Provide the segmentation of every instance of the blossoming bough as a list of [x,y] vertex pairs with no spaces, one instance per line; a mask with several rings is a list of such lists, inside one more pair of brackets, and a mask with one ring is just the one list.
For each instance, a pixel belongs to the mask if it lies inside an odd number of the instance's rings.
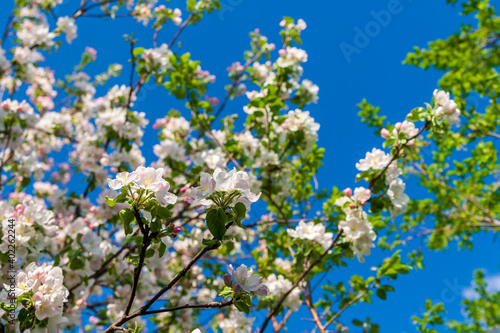
[[[443,152],[462,140],[449,126],[459,124],[466,103],[459,97],[455,102],[446,91],[435,90],[431,103],[415,109],[393,126],[377,115],[378,111],[365,102],[360,105],[362,118],[385,139],[382,149],[374,148],[358,163],[356,180],[367,183],[353,189],[320,191],[314,183],[325,151],[317,145],[319,125],[305,108],[318,100],[318,86],[303,77],[302,63],[308,61],[308,54],[298,47],[306,22],[287,18],[280,22],[282,45],[279,49],[257,30],[250,33],[250,49],[245,52],[243,63],[235,62],[227,69],[230,83],[222,100],[208,94],[215,77],[175,45],[184,30],[196,25],[206,14],[221,8],[218,0],[188,0],[186,10],[140,1],[82,1],[68,14],[57,6],[62,0],[17,0],[2,39],[0,51],[0,90],[5,92],[0,105],[0,188],[5,195],[0,202],[1,220],[16,219],[16,249],[22,268],[16,278],[17,324],[20,331],[49,332],[76,328],[92,330],[140,332],[148,318],[158,331],[196,331],[201,310],[216,309],[210,325],[213,330],[251,332],[254,327],[253,310],[267,311],[259,331],[264,332],[270,322],[276,333],[285,327],[290,316],[305,305],[320,333],[335,325],[338,331],[349,325],[340,321],[341,314],[357,302],[368,301],[374,292],[383,300],[393,288],[388,282],[413,267],[422,268],[419,252],[409,253],[410,263],[405,265],[397,247],[420,234],[402,240],[401,236],[419,223],[407,225],[400,234],[388,221],[405,213],[404,223],[413,218],[415,211],[430,212],[425,204],[418,208],[406,193],[402,176],[410,170],[406,165],[422,159],[422,149],[429,144],[423,136],[439,145],[438,163],[444,164]],[[110,84],[125,69],[119,64],[111,64],[107,71],[91,77],[88,73],[99,52],[88,46],[71,74],[63,75],[48,68],[43,56],[58,48],[65,49],[78,35],[78,21],[83,17],[131,18],[153,29],[152,48],[129,35],[131,72],[123,85]],[[142,138],[149,119],[133,105],[147,81],[163,87],[175,98],[186,102],[186,110],[172,110],[153,123],[159,139],[153,150],[158,159],[146,167]],[[392,256],[378,265],[375,275],[365,279],[354,275],[347,286],[328,276],[323,297],[314,302],[312,280],[341,267],[356,256],[361,263],[370,254],[377,238],[381,248],[391,250]],[[499,203],[465,193],[466,203],[455,203],[449,207],[461,219],[473,219],[468,229],[457,229],[458,235],[500,226],[493,213]],[[241,113],[220,118],[233,98],[248,98]],[[8,227],[2,222],[0,249],[0,262],[8,263]],[[248,223],[250,207],[260,199],[268,206],[262,218]],[[158,37],[165,25],[179,26],[169,43],[158,45]],[[429,180],[426,184],[437,193],[444,183],[430,174],[434,171],[419,167]],[[484,129],[473,121],[458,130],[492,133],[496,127]],[[0,319],[3,326],[14,329],[7,319],[8,304],[1,302]],[[352,323],[375,333],[379,327],[368,319]],[[84,189],[76,192],[72,177],[79,174],[86,176]],[[494,149],[484,142],[475,156],[489,156]],[[315,216],[311,213],[312,201],[321,200],[324,208]],[[435,235],[452,230],[449,224],[428,233]],[[236,128],[235,119],[245,116],[244,128]],[[57,154],[63,148],[70,151],[68,160]],[[386,237],[396,233],[396,240],[390,245]],[[1,290],[0,302],[7,299],[6,292]],[[106,87],[103,94],[96,92],[99,85]],[[433,314],[441,309],[428,307]]]

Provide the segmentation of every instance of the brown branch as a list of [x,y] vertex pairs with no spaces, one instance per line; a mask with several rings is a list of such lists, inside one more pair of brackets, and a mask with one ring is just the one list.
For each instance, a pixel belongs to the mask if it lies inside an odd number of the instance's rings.
[[290,294],[300,283],[309,273],[313,267],[320,263],[325,256],[334,248],[342,233],[342,230],[339,230],[336,235],[330,247],[326,250],[312,263],[309,266],[300,276],[293,285],[281,298],[278,302],[277,306],[273,310],[269,312],[260,330],[261,333],[263,333],[269,322],[271,317],[275,316],[279,309],[286,299]]
[[399,156],[399,155],[405,146],[406,147],[409,142],[414,139],[418,137],[426,128],[429,124],[429,121],[426,121],[425,125],[413,136],[407,139],[405,143],[401,145],[398,146],[395,153],[388,164],[384,167],[378,175],[370,181],[369,186],[370,190],[374,185],[379,180],[389,167]]
[[327,321],[324,327],[325,329],[349,307],[356,302],[372,289],[377,284],[379,280],[378,281],[378,277],[367,289],[362,292],[359,293],[355,298],[350,301],[341,309]]
[[325,330],[319,317],[314,306],[312,299],[312,294],[310,285],[310,281],[309,277],[306,278],[307,282],[307,286],[302,288],[302,293],[303,291],[305,303],[311,313],[316,324],[318,328],[321,333],[325,333]]
[[280,332],[283,328],[285,324],[291,316],[293,312],[289,310],[287,312],[282,320],[276,328],[275,327],[276,332]]
[[[151,306],[165,293],[169,290],[173,288],[181,278],[183,278],[196,262],[202,258],[206,253],[212,250],[216,249],[220,246],[219,242],[209,246],[206,246],[199,252],[195,256],[169,283],[168,285],[163,288],[150,300],[143,306],[131,314],[124,316],[119,320],[114,323],[103,332],[107,333],[114,332],[118,326],[119,327],[130,320],[137,317],[144,315]],[[231,226],[233,222],[231,222],[226,225],[226,230]]]
[[191,14],[180,26],[178,30],[168,45],[168,49],[171,49],[173,45],[182,32],[186,26],[190,23],[194,16],[194,14]]
[[172,312],[185,309],[203,309],[220,308],[232,305],[234,300],[232,298],[231,300],[224,302],[212,302],[205,304],[201,304],[193,305],[187,304],[185,305],[172,308],[168,308],[156,310],[148,311],[144,312],[143,315],[147,315],[161,313]]
[[10,14],[8,19],[7,22],[6,28],[5,28],[3,36],[0,42],[0,46],[4,46],[3,45],[6,40],[8,36],[8,34],[13,25],[15,21],[14,17],[14,9]]
[[307,222],[315,221],[326,222],[330,221],[327,219],[329,218],[307,218],[303,219],[295,219],[285,220],[281,219],[263,220],[249,224],[245,225],[243,225],[247,228],[249,228],[261,225],[272,224],[276,224],[274,223],[280,224],[284,224],[291,223],[289,224],[298,223],[302,221]]

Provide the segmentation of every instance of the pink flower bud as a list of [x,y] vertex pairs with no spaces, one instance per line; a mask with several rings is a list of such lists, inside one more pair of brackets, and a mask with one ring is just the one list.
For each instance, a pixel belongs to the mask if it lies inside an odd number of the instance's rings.
[[177,227],[178,228],[175,228],[174,227],[173,232],[177,234],[181,232],[181,228]]
[[97,53],[97,52],[94,48],[90,47],[86,47],[85,50],[87,52],[94,58],[96,57]]
[[260,32],[260,29],[258,28],[257,28],[253,31],[257,34],[261,33]]
[[242,289],[240,284],[236,283],[237,284],[234,284],[232,288],[235,293],[237,293],[241,292]]
[[19,204],[15,207],[16,212],[19,214],[24,214],[24,209],[23,205]]
[[354,209],[356,208],[356,204],[354,203],[350,203],[349,208]]
[[181,187],[180,191],[181,193],[185,193],[187,189],[186,187]]
[[397,122],[395,125],[395,128],[399,131],[400,131],[402,127],[402,123],[401,122]]
[[347,197],[351,197],[352,195],[352,190],[351,188],[347,188],[343,190],[343,194]]
[[96,317],[94,316],[90,316],[89,318],[89,322],[94,325],[98,325],[96,324],[99,323],[100,320]]
[[232,279],[230,275],[226,273],[226,275],[225,273],[223,277],[224,283],[227,285],[225,286],[231,287],[232,285]]
[[278,24],[282,27],[285,27],[286,23],[286,22],[287,21],[283,20]]
[[384,127],[381,131],[381,135],[384,139],[388,139],[386,138],[390,137],[390,132],[385,128]]
[[280,56],[285,56],[286,54],[286,50],[282,49],[281,48],[278,52]]
[[173,239],[174,239],[178,236],[176,235],[178,234],[174,233],[169,236]]
[[10,109],[10,107],[9,103],[10,102],[4,101],[0,103],[0,107],[5,110],[6,110],[6,111]]
[[256,292],[257,296],[260,297],[264,297],[268,295],[269,293],[269,289],[266,287],[268,286],[262,285],[263,286],[259,288]]

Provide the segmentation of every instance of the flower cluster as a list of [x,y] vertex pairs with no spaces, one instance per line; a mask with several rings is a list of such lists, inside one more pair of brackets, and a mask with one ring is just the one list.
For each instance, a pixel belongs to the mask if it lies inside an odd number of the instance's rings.
[[[388,187],[387,195],[390,199],[392,204],[391,211],[391,215],[394,217],[400,215],[406,211],[409,198],[404,192],[405,188],[405,184],[399,177],[402,173],[401,169],[400,169],[394,160],[391,164],[391,155],[385,153],[379,149],[373,148],[372,152],[367,152],[365,158],[360,160],[356,165],[356,168],[360,171],[364,171],[375,170],[380,171],[386,169],[385,181]],[[369,194],[365,200],[358,200],[361,202],[365,202],[370,198]],[[356,190],[361,191],[361,190],[356,189],[354,198],[356,201]],[[411,125],[406,127],[411,129]]]
[[222,331],[222,333],[232,333],[236,332],[241,333],[252,333],[252,326],[255,320],[255,317],[248,317],[244,314],[236,311],[231,311],[228,317],[224,318],[219,324],[219,327]]
[[[48,210],[43,203],[25,199],[22,203],[16,205],[15,210],[6,203],[8,202],[0,201],[0,207],[5,215],[5,218],[13,218],[17,221],[15,225],[16,243],[16,251],[18,255],[25,259],[34,261],[40,259],[43,255],[41,250],[50,248],[54,246],[54,241],[58,228],[54,218],[54,213]],[[10,242],[8,241],[10,233],[8,225],[3,223],[1,233],[0,251],[4,253],[8,252]]]
[[70,43],[77,37],[77,26],[76,26],[73,18],[65,17],[59,17],[57,21],[57,25],[60,30],[65,33],[67,42]]
[[15,291],[16,297],[23,295],[29,296],[29,301],[35,308],[35,315],[40,320],[61,315],[63,310],[63,303],[67,301],[69,293],[67,289],[63,284],[63,276],[61,268],[44,263],[40,267],[33,262],[28,265],[25,270],[18,273],[16,279],[16,287]]
[[[415,127],[415,123],[405,120],[401,124],[401,122],[396,123],[391,133],[388,129],[384,128],[381,131],[381,136],[386,139],[393,138],[396,145],[401,144],[399,143],[408,144],[411,148],[415,143],[415,138],[419,131],[419,129]],[[407,140],[402,142],[401,141],[402,139]]]
[[[292,289],[293,283],[281,275],[277,276],[275,274],[271,274],[266,280],[265,282],[269,289],[270,293],[275,296],[279,299],[280,298],[291,289]],[[291,311],[298,311],[302,303],[300,296],[301,293],[299,288],[294,288],[284,301],[283,306]]]
[[169,192],[170,185],[167,181],[163,179],[163,175],[164,169],[162,168],[155,169],[150,167],[139,166],[133,173],[124,172],[118,173],[115,179],[108,178],[107,181],[110,188],[114,190],[119,190],[125,187],[129,192],[131,198],[136,198],[135,192],[140,192],[139,197],[144,191],[147,199],[151,193],[153,194],[162,205],[175,204],[177,201],[177,197],[173,194]]
[[242,202],[248,209],[252,203],[256,202],[260,198],[260,193],[257,195],[251,192],[249,184],[249,176],[246,172],[233,170],[227,172],[217,168],[212,175],[202,172],[200,176],[200,186],[191,190],[191,197],[187,200],[192,204],[199,204],[209,206],[215,204],[221,207],[232,207],[238,202]]
[[[242,291],[250,294],[254,294],[260,297],[266,297],[269,293],[269,288],[265,284],[261,283],[261,279],[258,275],[254,274],[252,268],[248,269],[246,265],[243,264],[235,270],[231,264],[227,266],[227,270],[230,275],[226,274],[224,277],[224,281],[227,286],[232,288],[236,295]],[[235,282],[231,281],[231,275],[234,281]]]
[[436,89],[433,94],[434,96],[435,105],[433,111],[435,115],[439,118],[443,118],[445,120],[451,125],[459,123],[460,121],[459,117],[461,113],[457,106],[456,102],[450,98],[450,93]]
[[373,230],[373,226],[368,220],[367,214],[363,210],[362,208],[371,195],[371,190],[361,187],[356,188],[353,195],[352,190],[348,188],[344,190],[344,196],[336,200],[335,204],[343,209],[346,215],[346,220],[339,223],[339,228],[343,231],[345,238],[350,243],[352,251],[357,255],[359,262],[364,262],[363,256],[371,254],[371,248],[376,247],[373,243],[376,238],[376,234]]
[[329,248],[333,241],[333,233],[329,232],[326,232],[324,224],[316,224],[313,222],[306,223],[301,220],[298,224],[295,229],[287,229],[287,232],[290,237],[295,238],[308,240],[316,242],[322,246],[324,250]]

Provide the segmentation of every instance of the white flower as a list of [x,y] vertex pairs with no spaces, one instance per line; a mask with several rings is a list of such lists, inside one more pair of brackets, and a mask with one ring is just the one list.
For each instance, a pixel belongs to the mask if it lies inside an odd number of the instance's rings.
[[393,130],[393,134],[396,139],[396,142],[399,142],[399,133],[403,133],[405,138],[408,139],[413,138],[413,139],[408,142],[409,144],[413,144],[414,143],[414,137],[416,136],[419,130],[416,128],[414,123],[406,120],[405,120],[401,123],[396,123],[395,127]]
[[390,199],[393,206],[391,209],[391,215],[394,217],[403,213],[406,211],[409,200],[408,195],[404,193],[405,188],[405,184],[399,177],[391,182],[388,189],[387,194]]
[[261,283],[261,278],[258,276],[253,274],[253,269],[248,270],[246,265],[243,264],[234,270],[231,264],[227,266],[228,273],[232,276],[234,280],[241,288],[243,290],[250,293],[253,292],[257,292],[260,290],[267,290],[267,286]]
[[255,318],[250,317],[246,317],[246,315],[237,311],[233,310],[230,314],[228,318],[226,318],[219,323],[219,327],[223,333],[252,333],[252,326]]
[[160,191],[161,185],[165,181],[162,177],[164,170],[163,168],[156,169],[149,167],[147,168],[140,165],[134,172],[138,177],[131,187],[136,188],[140,188],[154,192]]
[[185,148],[181,145],[173,140],[167,139],[168,140],[163,140],[158,144],[153,147],[153,151],[155,155],[156,155],[161,159],[165,159],[163,158],[169,157],[174,160],[179,161],[184,161],[185,157]]
[[[279,298],[291,289],[293,285],[292,282],[286,279],[281,275],[277,277],[275,274],[271,274],[265,281],[266,285],[269,287],[270,293],[274,295]],[[300,293],[301,293],[299,288],[292,289],[292,291],[284,301],[283,306],[293,311],[298,311],[302,303],[300,299]]]
[[370,199],[371,195],[371,191],[370,189],[366,189],[363,187],[358,187],[354,189],[353,199],[358,201],[363,204],[367,202]]
[[460,121],[459,117],[461,113],[457,106],[456,102],[450,99],[450,95],[449,92],[439,91],[437,88],[433,93],[435,101],[435,105],[434,112],[437,117],[441,117],[445,120],[451,125],[459,123]]
[[360,171],[366,171],[371,169],[374,170],[380,170],[386,167],[391,160],[391,156],[385,153],[379,149],[373,148],[372,152],[367,152],[365,159],[361,159],[358,164],[356,162],[356,168]]
[[113,179],[108,178],[107,181],[109,187],[114,190],[118,190],[122,188],[124,186],[130,183],[137,181],[140,177],[135,173],[121,172],[116,175],[116,179],[111,180]]
[[200,186],[191,190],[191,197],[187,200],[193,204],[200,204],[208,206],[213,204],[212,200],[205,199],[214,192],[228,192],[239,191],[239,196],[231,203],[231,207],[238,202],[244,203],[248,210],[251,203],[255,202],[260,198],[260,193],[257,195],[251,192],[249,184],[249,175],[245,172],[233,169],[228,172],[218,168],[214,172],[212,177],[209,173],[202,172],[200,176]]
[[370,255],[370,249],[374,247],[373,241],[376,239],[376,234],[373,230],[373,227],[367,218],[367,214],[360,208],[349,209],[348,207],[346,217],[346,221],[341,221],[339,224],[339,228],[343,231],[345,239],[350,242],[350,246],[360,262],[364,262],[363,255]]
[[357,257],[359,261],[359,262],[364,263],[365,261],[363,257],[363,256],[370,255],[371,253],[371,248],[374,248],[375,246],[374,242],[376,238],[376,233],[372,230],[370,230],[370,231],[354,241],[351,245],[351,249],[353,250]]
[[156,193],[156,197],[158,201],[159,202],[164,205],[173,204],[177,203],[177,197],[172,193],[168,192],[170,188],[170,184],[166,181],[162,181],[164,182],[160,182],[160,188]]
[[295,238],[304,239],[314,241],[318,243],[322,246],[324,250],[328,249],[332,243],[333,233],[326,233],[325,226],[322,224],[316,224],[313,222],[305,223],[304,221],[300,221],[295,229],[287,229],[287,233],[288,233],[290,237]]
[[341,221],[338,226],[343,230],[344,234],[348,239],[352,240],[356,240],[360,238],[371,230],[372,226],[364,220],[360,219],[353,218],[346,221]]
[[112,180],[108,178],[107,181],[110,188],[117,190],[130,183],[130,187],[133,192],[141,189],[155,193],[156,198],[161,205],[175,204],[178,198],[173,194],[169,192],[170,184],[165,180],[163,178],[164,168],[159,168],[157,169],[149,167],[139,166],[133,173],[124,172],[118,173],[116,179]]
[[59,17],[57,21],[57,25],[60,30],[66,34],[66,41],[71,44],[72,40],[74,40],[77,36],[77,27],[73,18],[71,18],[66,16],[64,17]]
[[313,82],[307,79],[304,79],[301,84],[299,88],[298,94],[302,96],[306,100],[303,102],[308,103],[317,103],[318,99],[319,88],[317,85],[313,84]]
[[63,303],[67,301],[69,293],[67,289],[63,284],[63,276],[61,268],[44,263],[40,267],[33,262],[26,267],[25,271],[20,271],[16,277],[16,286],[15,293],[17,297],[32,290],[33,294],[32,300],[35,307],[35,315],[40,320],[61,315],[63,310]]
[[307,53],[303,50],[295,47],[287,47],[285,51],[284,55],[277,59],[276,64],[279,67],[285,68],[291,66],[297,66],[302,62],[307,62],[308,58],[308,57]]

